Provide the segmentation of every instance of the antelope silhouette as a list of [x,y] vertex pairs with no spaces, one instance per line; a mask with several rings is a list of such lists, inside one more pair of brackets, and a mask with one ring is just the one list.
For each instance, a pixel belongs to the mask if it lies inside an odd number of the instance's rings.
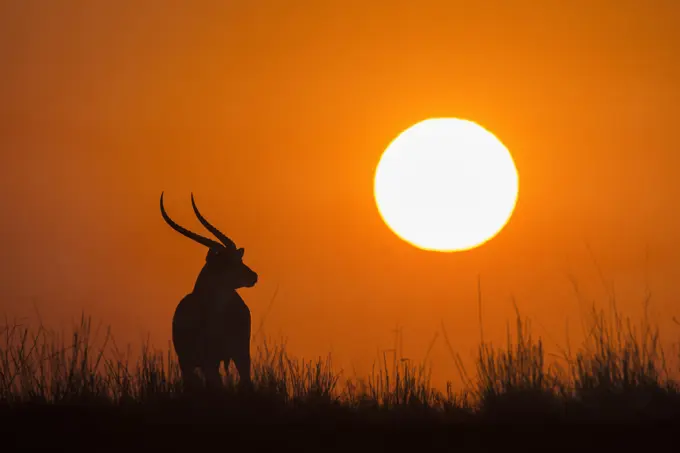
[[172,342],[177,355],[185,390],[193,390],[200,382],[195,372],[197,368],[202,371],[207,387],[220,389],[223,385],[219,370],[222,361],[227,369],[232,359],[239,375],[239,387],[251,388],[251,359],[250,355],[251,315],[250,310],[236,290],[245,287],[252,287],[257,283],[258,275],[243,262],[244,248],[238,248],[233,241],[206,220],[198,210],[192,192],[191,199],[194,213],[203,226],[217,238],[218,242],[188,230],[172,220],[165,211],[162,191],[160,199],[160,210],[165,222],[182,235],[208,248],[205,263],[198,275],[193,290],[180,301],[175,310],[172,321]]

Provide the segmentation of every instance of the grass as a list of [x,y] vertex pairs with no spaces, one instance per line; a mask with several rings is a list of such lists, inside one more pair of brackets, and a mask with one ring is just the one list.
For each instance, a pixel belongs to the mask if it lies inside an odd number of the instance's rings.
[[290,420],[392,422],[396,421],[443,422],[627,421],[680,420],[680,393],[659,341],[658,330],[646,325],[635,327],[629,320],[616,315],[608,321],[603,312],[592,311],[592,328],[578,349],[555,358],[547,355],[541,339],[532,336],[529,322],[518,313],[513,337],[509,330],[507,344],[498,346],[483,342],[478,349],[475,372],[470,376],[456,352],[450,351],[458,365],[463,384],[456,388],[450,383],[442,390],[431,387],[429,369],[402,358],[382,356],[366,378],[346,377],[334,367],[330,356],[309,360],[296,359],[287,351],[285,341],[277,344],[265,340],[253,348],[254,393],[246,396],[237,391],[238,376],[231,369],[225,376],[225,390],[219,394],[183,395],[178,367],[172,350],[159,351],[143,345],[138,359],[132,361],[130,351],[120,352],[108,331],[102,335],[84,315],[70,336],[56,334],[42,326],[35,329],[10,322],[1,330],[0,353],[0,408],[17,419],[46,413],[55,414],[54,423],[67,423],[70,417],[79,417],[162,422],[278,421]]
[[[224,377],[225,387],[222,392],[185,395],[173,350],[159,351],[144,343],[138,355],[118,348],[109,330],[93,328],[92,320],[84,315],[68,337],[41,326],[35,328],[7,322],[0,332],[0,418],[4,431],[15,434],[14,444],[23,447],[57,447],[60,443],[71,449],[154,449],[245,442],[252,446],[272,448],[381,451],[391,447],[414,448],[418,451],[456,447],[456,451],[493,451],[513,446],[545,448],[546,423],[554,427],[571,422],[680,422],[680,393],[674,372],[661,347],[658,331],[644,322],[638,327],[618,315],[607,320],[603,312],[593,310],[591,328],[581,345],[556,357],[545,352],[542,340],[532,336],[530,322],[517,313],[515,327],[504,345],[482,342],[478,347],[474,372],[467,372],[459,355],[451,347],[446,330],[442,324],[444,339],[458,368],[461,385],[449,382],[443,390],[432,387],[429,368],[394,354],[383,354],[366,377],[347,377],[333,365],[331,355],[307,361],[290,355],[285,343],[263,340],[252,348],[254,392],[246,395],[238,391],[238,377],[231,367]],[[573,430],[556,434],[562,449],[610,450],[633,445],[629,435],[610,433],[602,426],[583,437]],[[507,423],[516,425],[510,432],[480,436],[477,429]],[[663,440],[664,431],[644,436],[644,447]],[[267,427],[261,432],[239,427],[245,425]],[[8,451],[12,436],[4,436],[3,451]],[[294,430],[281,435],[280,428],[284,425]],[[218,435],[212,440],[210,430]]]

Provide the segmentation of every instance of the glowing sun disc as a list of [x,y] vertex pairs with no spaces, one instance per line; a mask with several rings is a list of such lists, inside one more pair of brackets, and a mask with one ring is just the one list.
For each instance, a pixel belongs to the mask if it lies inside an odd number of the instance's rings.
[[421,249],[441,251],[460,251],[477,247],[497,235],[508,222],[514,210],[518,194],[519,180],[516,167],[509,151],[493,134],[474,122],[453,118],[435,118],[422,121],[405,130],[390,143],[381,157],[376,170],[374,182],[374,196],[380,214],[386,224],[398,237]]

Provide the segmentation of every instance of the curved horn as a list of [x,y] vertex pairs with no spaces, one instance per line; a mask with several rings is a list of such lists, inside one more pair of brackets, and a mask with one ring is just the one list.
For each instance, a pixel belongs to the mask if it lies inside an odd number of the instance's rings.
[[207,247],[212,248],[223,248],[223,246],[217,242],[211,239],[202,236],[198,234],[188,230],[181,226],[176,223],[169,217],[164,208],[163,199],[163,191],[160,198],[160,205],[161,213],[164,219],[174,230],[187,237]]
[[195,203],[193,194],[192,192],[191,197],[192,205],[196,216],[203,226],[222,242],[224,246],[235,249],[237,248],[234,242],[219,230],[208,222],[201,214],[198,209]]

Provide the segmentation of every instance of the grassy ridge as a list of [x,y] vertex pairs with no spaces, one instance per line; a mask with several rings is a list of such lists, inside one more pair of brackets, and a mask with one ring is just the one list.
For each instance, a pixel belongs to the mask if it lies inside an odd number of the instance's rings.
[[371,373],[364,378],[346,378],[334,367],[330,356],[313,360],[301,360],[289,354],[284,343],[275,344],[265,341],[253,347],[253,369],[254,393],[246,396],[236,391],[237,376],[231,372],[225,375],[226,388],[223,393],[190,397],[182,392],[178,367],[172,351],[157,351],[143,345],[139,359],[132,361],[116,347],[109,332],[100,335],[84,315],[70,336],[59,335],[42,326],[34,329],[9,322],[0,331],[0,406],[15,417],[62,415],[54,418],[66,422],[63,417],[113,417],[117,420],[192,421],[248,420],[311,419],[390,421],[397,420],[442,421],[603,421],[680,420],[680,392],[659,342],[658,330],[645,324],[638,326],[615,314],[613,319],[606,319],[604,313],[593,311],[592,330],[575,351],[565,351],[559,360],[552,359],[545,353],[541,339],[532,337],[529,323],[518,314],[513,335],[508,334],[507,344],[496,346],[485,342],[479,345],[474,373],[465,370],[459,356],[452,351],[464,383],[459,389],[450,384],[443,390],[432,388],[428,368],[398,357],[377,361]]

